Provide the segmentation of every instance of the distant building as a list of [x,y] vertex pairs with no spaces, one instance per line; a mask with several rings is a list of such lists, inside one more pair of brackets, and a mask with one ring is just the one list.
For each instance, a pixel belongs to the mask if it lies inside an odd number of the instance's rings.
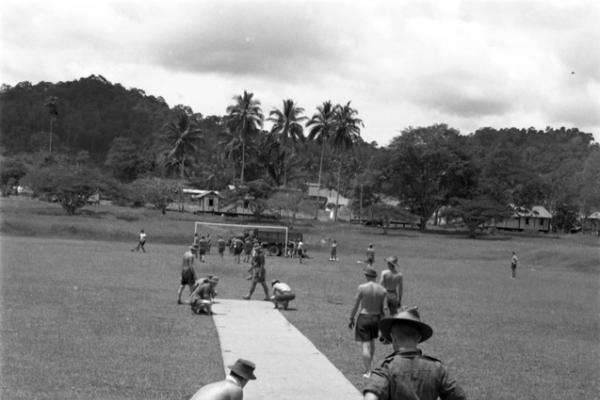
[[[190,188],[183,188],[183,202],[185,211],[196,213],[199,212],[206,212],[213,213],[220,212],[223,196],[218,191],[194,189]],[[170,210],[177,210],[178,208],[177,202],[173,202],[167,208]]]
[[552,215],[547,209],[542,206],[533,206],[530,210],[522,207],[513,207],[513,215],[509,218],[499,221],[491,221],[486,225],[489,227],[495,227],[499,229],[523,231],[537,231],[548,232],[551,228],[551,221]]
[[349,208],[350,200],[337,192],[337,190],[329,188],[319,188],[318,183],[307,183],[308,190],[307,195],[310,197],[315,198],[322,202],[325,202],[325,207],[329,214],[329,219],[335,219],[335,206],[338,205],[338,219],[344,219],[351,220],[351,214]]

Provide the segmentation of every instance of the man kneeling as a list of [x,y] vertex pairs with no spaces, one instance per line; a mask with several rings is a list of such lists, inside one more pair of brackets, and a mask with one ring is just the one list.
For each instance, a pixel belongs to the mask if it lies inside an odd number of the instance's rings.
[[274,280],[271,282],[274,294],[271,298],[275,305],[276,310],[280,304],[284,309],[288,310],[289,302],[295,299],[295,295],[292,291],[289,285],[278,280]]
[[212,315],[212,308],[214,289],[219,280],[213,277],[212,277],[208,279],[198,280],[195,285],[189,301],[185,303],[190,304],[192,312],[196,314],[205,314]]

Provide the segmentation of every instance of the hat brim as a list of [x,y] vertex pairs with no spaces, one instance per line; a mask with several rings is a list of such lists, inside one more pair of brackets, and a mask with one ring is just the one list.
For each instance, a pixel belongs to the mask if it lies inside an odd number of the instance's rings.
[[422,322],[408,319],[388,318],[383,318],[379,324],[379,328],[382,337],[386,340],[391,343],[392,342],[391,335],[391,328],[396,324],[401,324],[408,325],[416,329],[420,334],[421,338],[419,342],[423,342],[429,339],[433,335],[433,331],[431,327],[427,324]]
[[250,380],[255,380],[257,379],[253,372],[250,372],[244,371],[240,369],[235,365],[231,365],[227,367],[236,374],[242,377],[243,378]]
[[386,258],[385,261],[389,264],[391,264],[395,266],[398,266],[398,260],[396,259],[390,258]]

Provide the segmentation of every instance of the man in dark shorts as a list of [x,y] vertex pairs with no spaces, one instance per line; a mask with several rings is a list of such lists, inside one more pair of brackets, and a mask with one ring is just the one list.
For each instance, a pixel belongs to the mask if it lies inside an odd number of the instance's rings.
[[201,262],[205,262],[205,256],[207,252],[208,248],[208,242],[204,235],[202,236],[198,242],[198,250],[199,258]]
[[219,237],[217,243],[219,256],[223,259],[224,255],[225,247],[226,249],[226,244],[225,240],[221,237]]
[[243,261],[246,262],[251,262],[252,258],[251,255],[253,248],[253,244],[249,237],[247,237],[244,242],[243,245],[244,257]]
[[306,251],[305,246],[302,240],[300,240],[297,245],[297,252],[299,260],[299,263],[303,263],[303,260],[306,256]]
[[277,278],[271,282],[273,291],[273,295],[270,299],[274,302],[276,310],[280,304],[286,311],[288,308],[289,302],[295,299],[295,295],[291,289],[290,286],[283,282],[280,282]]
[[366,251],[366,265],[367,263],[370,267],[371,266],[374,264],[375,258],[375,252],[372,242],[368,247]]
[[388,306],[391,315],[395,314],[401,306],[401,302],[403,290],[403,274],[397,270],[398,266],[398,259],[395,255],[391,257],[386,258],[388,269],[382,271],[380,284],[387,290]]
[[[359,285],[355,303],[350,316],[349,329],[355,328],[355,340],[361,342],[364,371],[363,377],[368,378],[370,375],[372,362],[375,350],[375,340],[378,336],[378,325],[382,316],[389,314],[386,292],[385,288],[376,282],[377,272],[373,269],[368,267],[364,269],[364,275],[367,281],[366,283]],[[360,311],[355,323],[354,318],[357,311]]]
[[337,254],[337,248],[338,244],[336,240],[333,240],[331,244],[331,248],[329,261],[338,261]]
[[466,396],[463,390],[450,375],[447,369],[440,360],[424,355],[417,346],[431,337],[433,333],[432,328],[420,320],[419,312],[414,308],[382,319],[379,326],[383,338],[394,345],[394,353],[387,357],[378,368],[374,369],[368,381],[363,390],[364,400],[434,400],[438,399],[447,400],[466,400]]
[[181,280],[180,286],[178,292],[178,304],[183,304],[181,298],[184,287],[188,286],[191,295],[196,281],[196,274],[193,267],[194,261],[194,253],[193,255],[194,246],[190,246],[189,250],[184,254],[182,263]]
[[241,255],[244,246],[243,241],[239,238],[234,238],[233,241],[233,253],[236,260],[238,264],[240,263]]
[[248,271],[251,275],[247,278],[252,281],[251,287],[248,295],[243,297],[244,299],[249,300],[251,297],[258,283],[262,285],[265,295],[264,301],[265,300],[270,302],[270,298],[268,288],[266,284],[266,280],[265,259],[264,254],[262,248],[258,248],[255,256],[252,260],[252,265]]

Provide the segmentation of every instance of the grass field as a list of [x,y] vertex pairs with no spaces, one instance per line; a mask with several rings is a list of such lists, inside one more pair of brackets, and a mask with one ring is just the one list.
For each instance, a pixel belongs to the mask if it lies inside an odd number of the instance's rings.
[[[512,237],[501,240],[470,240],[461,236],[396,232],[385,237],[376,231],[345,225],[321,224],[303,227],[312,259],[305,264],[276,257],[267,258],[268,279],[278,277],[296,289],[298,299],[284,315],[313,342],[359,389],[362,385],[359,349],[346,325],[356,285],[363,281],[359,263],[368,242],[376,243],[378,270],[382,269],[383,256],[397,254],[405,277],[404,305],[418,305],[424,320],[434,327],[434,337],[422,345],[426,353],[444,360],[472,399],[590,399],[599,393],[599,281],[600,259],[598,238],[581,237],[541,238]],[[224,376],[218,342],[211,319],[192,315],[187,307],[175,305],[180,259],[192,234],[194,216],[110,207],[91,208],[84,216],[64,217],[55,204],[10,199],[2,201],[1,339],[2,385],[1,398],[188,398],[199,385]],[[233,263],[228,256],[223,263],[214,256],[199,268],[202,274],[217,273],[220,277],[219,296],[239,299],[247,290],[245,267]],[[319,244],[322,237],[335,237],[339,242],[340,263],[327,263],[326,247]],[[151,237],[146,254],[129,252],[141,224]],[[510,280],[508,262],[513,248],[520,256],[518,279]],[[378,346],[378,361],[391,349]]]

